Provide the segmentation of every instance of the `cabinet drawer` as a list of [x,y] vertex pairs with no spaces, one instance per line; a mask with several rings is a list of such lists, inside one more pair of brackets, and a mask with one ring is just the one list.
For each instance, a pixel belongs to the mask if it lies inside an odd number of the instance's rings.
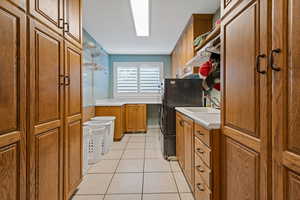
[[194,137],[195,143],[195,151],[198,156],[200,156],[200,157],[206,165],[210,168],[211,166],[211,150],[196,137]]
[[197,174],[201,176],[205,184],[210,188],[211,188],[211,169],[207,167],[197,154],[195,154],[195,175]]
[[211,140],[209,131],[205,129],[199,125],[195,123],[194,132],[195,136],[197,136],[202,142],[210,147],[211,145]]
[[198,173],[196,173],[195,176],[195,200],[211,200],[211,192],[209,188],[207,188],[205,184],[204,183],[204,182]]

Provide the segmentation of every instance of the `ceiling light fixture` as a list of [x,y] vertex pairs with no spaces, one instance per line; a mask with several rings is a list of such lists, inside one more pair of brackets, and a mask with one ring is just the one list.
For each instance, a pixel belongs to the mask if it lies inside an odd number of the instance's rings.
[[147,37],[150,35],[149,32],[149,0],[130,0],[131,8],[135,26],[136,31],[136,35],[140,37]]

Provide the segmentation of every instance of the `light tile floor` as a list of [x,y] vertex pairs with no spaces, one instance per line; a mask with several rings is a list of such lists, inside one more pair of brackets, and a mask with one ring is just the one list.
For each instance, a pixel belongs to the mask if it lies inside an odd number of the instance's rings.
[[147,134],[131,134],[125,135],[121,142],[115,142],[112,147],[109,153],[105,155],[100,162],[90,167],[88,175],[85,176],[76,194],[72,200],[194,200],[184,176],[179,166],[178,162],[173,161],[169,162],[163,159],[159,144],[159,129],[149,129]]

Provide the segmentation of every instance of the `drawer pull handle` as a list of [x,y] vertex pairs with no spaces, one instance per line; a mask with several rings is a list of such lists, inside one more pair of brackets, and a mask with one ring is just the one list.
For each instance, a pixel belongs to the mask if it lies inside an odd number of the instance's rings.
[[201,173],[204,173],[206,171],[202,168],[203,167],[199,165],[197,167],[196,165],[196,169]]
[[201,135],[199,136],[204,136],[204,134],[199,131],[197,131],[197,134]]
[[202,154],[206,153],[200,148],[197,148],[197,152],[201,154]]
[[198,183],[197,186],[198,190],[201,191],[205,191],[205,190],[204,186],[200,183]]

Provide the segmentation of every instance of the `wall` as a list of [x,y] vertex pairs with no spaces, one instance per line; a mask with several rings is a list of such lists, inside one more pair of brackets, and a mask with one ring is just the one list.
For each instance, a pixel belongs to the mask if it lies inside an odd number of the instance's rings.
[[[172,75],[171,68],[171,56],[169,55],[111,55],[110,58],[110,77],[111,81],[110,88],[110,97],[113,97],[113,63],[116,62],[163,62],[164,64],[164,77],[169,79]],[[147,122],[149,127],[158,127],[159,113],[159,105],[148,105],[147,108],[147,114],[148,122]]]
[[[108,98],[109,94],[109,81],[110,83],[109,74],[109,56],[99,43],[87,32],[83,28],[83,37],[84,45],[83,56],[83,64],[92,62],[91,54],[95,52],[100,52],[100,55],[94,59],[94,62],[100,65],[105,67],[104,70],[98,71],[91,70],[84,66],[83,67],[83,103],[84,107],[91,106],[95,104],[95,99]],[[86,44],[93,43],[96,45],[96,49],[90,49],[86,48]]]

